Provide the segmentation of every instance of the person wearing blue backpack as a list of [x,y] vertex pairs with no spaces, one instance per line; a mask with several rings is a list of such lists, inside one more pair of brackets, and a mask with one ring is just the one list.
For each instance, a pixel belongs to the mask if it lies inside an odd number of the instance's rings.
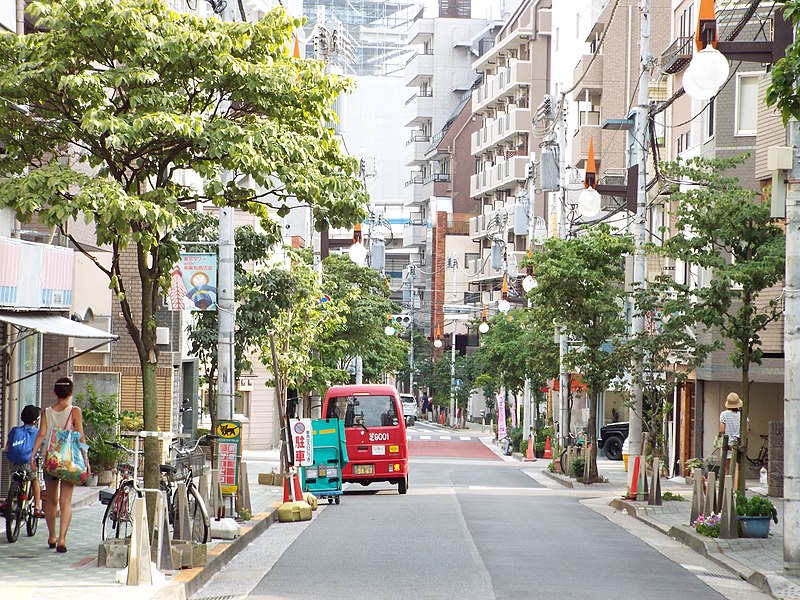
[[37,424],[42,410],[34,405],[26,405],[21,413],[22,426],[15,426],[10,430],[5,448],[12,471],[17,470],[24,471],[28,480],[32,481],[36,515],[39,518],[45,518],[41,503],[41,493],[39,481],[31,467],[31,457],[34,443],[39,431]]

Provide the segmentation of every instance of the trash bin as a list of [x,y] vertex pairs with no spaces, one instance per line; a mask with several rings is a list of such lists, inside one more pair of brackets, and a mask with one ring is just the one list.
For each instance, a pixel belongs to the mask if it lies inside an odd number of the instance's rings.
[[624,467],[625,472],[629,471],[628,470],[629,450],[629,440],[630,439],[626,438],[623,443],[622,450],[622,456]]

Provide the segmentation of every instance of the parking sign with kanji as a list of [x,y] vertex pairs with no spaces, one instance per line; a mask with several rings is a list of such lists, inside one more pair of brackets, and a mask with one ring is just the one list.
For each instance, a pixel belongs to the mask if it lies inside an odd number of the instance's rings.
[[313,465],[313,449],[311,419],[290,419],[290,424],[294,453],[294,465],[306,466]]

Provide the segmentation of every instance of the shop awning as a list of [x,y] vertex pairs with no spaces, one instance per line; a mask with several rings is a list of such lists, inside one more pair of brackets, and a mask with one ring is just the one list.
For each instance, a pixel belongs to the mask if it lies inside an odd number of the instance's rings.
[[36,312],[0,312],[0,322],[4,322],[14,326],[31,330],[38,333],[64,336],[78,338],[104,340],[116,340],[118,336],[58,315]]

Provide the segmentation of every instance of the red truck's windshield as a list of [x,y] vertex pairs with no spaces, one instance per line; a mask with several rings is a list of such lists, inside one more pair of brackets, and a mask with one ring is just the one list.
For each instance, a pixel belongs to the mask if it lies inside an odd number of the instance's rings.
[[372,427],[382,427],[398,425],[398,416],[395,409],[395,398],[384,395],[358,395],[352,396],[335,397],[328,399],[326,418],[336,418],[343,419],[346,427],[361,427],[362,425],[368,429]]

